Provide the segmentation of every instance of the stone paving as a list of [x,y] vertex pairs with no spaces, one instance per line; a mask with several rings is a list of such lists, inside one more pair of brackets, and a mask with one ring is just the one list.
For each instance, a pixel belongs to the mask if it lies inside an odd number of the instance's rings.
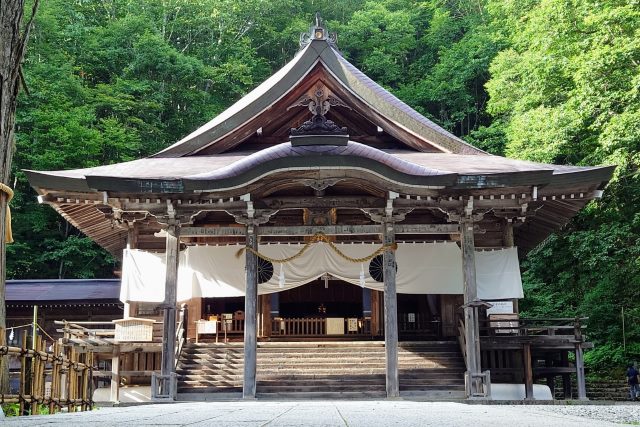
[[7,427],[30,426],[180,426],[251,427],[274,426],[309,426],[313,427],[330,426],[364,427],[375,426],[493,426],[606,426],[619,425],[612,421],[634,424],[640,423],[640,405],[587,405],[583,406],[551,405],[476,405],[448,402],[420,402],[404,400],[324,401],[313,400],[273,401],[256,400],[258,401],[192,402],[101,408],[90,412],[3,419],[0,424]]

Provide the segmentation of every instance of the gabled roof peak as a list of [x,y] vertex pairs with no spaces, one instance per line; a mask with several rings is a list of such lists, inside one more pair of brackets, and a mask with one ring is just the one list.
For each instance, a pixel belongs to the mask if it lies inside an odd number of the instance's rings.
[[[457,154],[486,154],[481,150],[468,144],[420,114],[368,77],[345,59],[335,47],[335,36],[330,35],[318,17],[317,26],[312,26],[305,38],[306,45],[290,62],[245,96],[209,122],[171,146],[154,155],[153,157],[178,157],[221,153],[234,149],[254,135],[271,138],[276,143],[286,141],[290,129],[298,126],[309,117],[303,117],[304,110],[290,111],[286,109],[320,81],[335,95],[343,99],[349,110],[341,107],[334,112],[343,117],[328,117],[340,126],[347,125],[352,140],[366,141],[366,138],[377,138],[380,131],[398,143],[422,152],[441,152]],[[270,132],[262,133],[268,127]]]
[[320,15],[320,12],[316,12],[315,19],[315,24],[311,26],[308,32],[301,33],[300,38],[300,50],[302,50],[313,40],[321,40],[325,41],[332,47],[338,51],[337,42],[337,33],[330,33],[325,25]]

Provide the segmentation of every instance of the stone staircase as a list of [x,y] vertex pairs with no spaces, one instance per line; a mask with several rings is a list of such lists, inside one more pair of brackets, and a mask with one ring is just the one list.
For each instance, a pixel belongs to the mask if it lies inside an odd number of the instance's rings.
[[[385,397],[385,350],[383,342],[259,342],[257,357],[257,397]],[[464,364],[457,342],[453,341],[399,343],[399,370],[401,395],[408,396],[415,395],[433,398],[464,398]],[[243,366],[243,345],[238,343],[215,344],[189,343],[184,348],[177,368],[179,397],[201,399],[232,396],[242,392]]]

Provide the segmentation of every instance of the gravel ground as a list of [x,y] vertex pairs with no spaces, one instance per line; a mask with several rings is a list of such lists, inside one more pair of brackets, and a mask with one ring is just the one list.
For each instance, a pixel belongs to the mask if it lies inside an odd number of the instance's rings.
[[389,426],[407,427],[416,426],[489,426],[493,427],[530,426],[568,427],[605,426],[640,423],[640,406],[634,405],[501,405],[469,404],[449,402],[420,402],[403,400],[329,401],[259,401],[192,402],[109,408],[101,408],[91,412],[3,419],[0,424],[7,427],[28,426],[138,426],[171,426],[260,427],[273,426],[288,427],[309,426],[316,427],[325,426],[356,427]]
[[587,418],[593,420],[600,420],[625,424],[640,424],[640,405],[636,404],[619,404],[617,405],[570,405],[536,406],[537,410],[556,414],[574,416]]

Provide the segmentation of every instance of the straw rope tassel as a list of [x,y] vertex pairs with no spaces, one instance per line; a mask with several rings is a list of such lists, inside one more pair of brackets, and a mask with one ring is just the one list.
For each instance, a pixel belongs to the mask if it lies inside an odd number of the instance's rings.
[[14,196],[14,191],[8,186],[0,182],[0,191],[4,192],[7,196],[7,205],[5,221],[5,243],[12,243],[14,242],[12,234],[11,221],[11,213],[9,203]]

